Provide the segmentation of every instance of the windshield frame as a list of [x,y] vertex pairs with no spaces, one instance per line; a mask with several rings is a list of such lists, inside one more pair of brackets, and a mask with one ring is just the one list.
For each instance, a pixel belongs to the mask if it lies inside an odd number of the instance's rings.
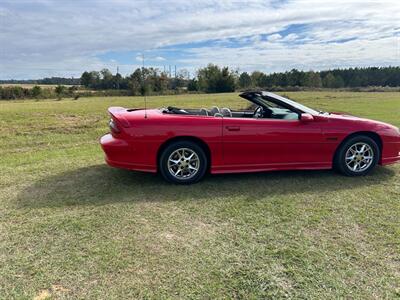
[[[308,107],[304,105],[284,97],[268,92],[262,92],[260,96],[262,100],[268,100],[275,103],[280,104],[279,102],[286,104],[285,106],[288,106],[295,109],[295,111],[304,113],[308,113],[312,115],[318,115],[319,113],[318,111]],[[274,100],[278,100],[279,101],[274,101]]]
[[247,92],[242,92],[239,96],[247,100],[265,108],[269,107],[267,101],[277,104],[293,111],[300,115],[303,113],[307,113],[316,116],[320,114],[319,111],[313,109],[301,104],[294,101],[278,95],[270,92],[262,91],[249,91]]

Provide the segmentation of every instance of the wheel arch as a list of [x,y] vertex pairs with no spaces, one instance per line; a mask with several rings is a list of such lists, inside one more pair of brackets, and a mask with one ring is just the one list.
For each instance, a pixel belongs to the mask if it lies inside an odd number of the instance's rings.
[[335,162],[336,157],[338,154],[339,150],[346,141],[356,136],[367,136],[374,140],[378,146],[379,148],[380,156],[378,162],[381,162],[383,143],[381,136],[375,132],[371,131],[358,131],[350,134],[345,137],[336,148],[331,162]]
[[209,171],[211,164],[211,151],[208,145],[205,141],[200,138],[193,136],[177,136],[170,138],[163,142],[160,146],[157,152],[157,172],[159,169],[161,153],[166,149],[166,147],[175,142],[184,141],[188,141],[193,142],[200,146],[203,150],[207,158],[207,167],[206,172],[210,172]]

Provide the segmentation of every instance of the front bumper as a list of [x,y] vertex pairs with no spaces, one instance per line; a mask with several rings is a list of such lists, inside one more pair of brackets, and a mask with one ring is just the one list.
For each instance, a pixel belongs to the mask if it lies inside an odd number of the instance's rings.
[[385,143],[383,146],[383,150],[381,162],[382,165],[394,164],[395,163],[400,162],[400,141],[398,142],[393,142]]

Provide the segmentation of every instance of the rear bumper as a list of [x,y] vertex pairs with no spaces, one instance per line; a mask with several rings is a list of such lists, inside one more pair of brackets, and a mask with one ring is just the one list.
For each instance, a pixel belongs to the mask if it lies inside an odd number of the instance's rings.
[[155,166],[143,164],[135,162],[135,152],[133,148],[125,140],[116,138],[109,134],[107,134],[101,137],[100,142],[102,148],[105,154],[105,160],[107,164],[113,167],[126,169],[133,170],[149,172],[157,172]]

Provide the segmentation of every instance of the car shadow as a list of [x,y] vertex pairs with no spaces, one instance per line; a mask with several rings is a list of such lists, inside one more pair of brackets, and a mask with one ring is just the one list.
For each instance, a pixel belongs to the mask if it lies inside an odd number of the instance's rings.
[[176,201],[193,200],[222,201],[236,196],[245,197],[250,201],[278,195],[292,195],[298,193],[320,194],[340,190],[348,190],[360,185],[366,187],[379,184],[395,176],[395,171],[389,168],[377,167],[370,175],[362,177],[346,177],[331,171],[282,171],[242,174],[216,175],[209,175],[197,184],[183,186],[166,183],[160,176],[152,174],[111,168],[105,165],[94,165],[57,174],[38,181],[22,190],[17,196],[17,206],[23,208],[57,207],[81,205],[102,205],[115,202],[138,201]]

